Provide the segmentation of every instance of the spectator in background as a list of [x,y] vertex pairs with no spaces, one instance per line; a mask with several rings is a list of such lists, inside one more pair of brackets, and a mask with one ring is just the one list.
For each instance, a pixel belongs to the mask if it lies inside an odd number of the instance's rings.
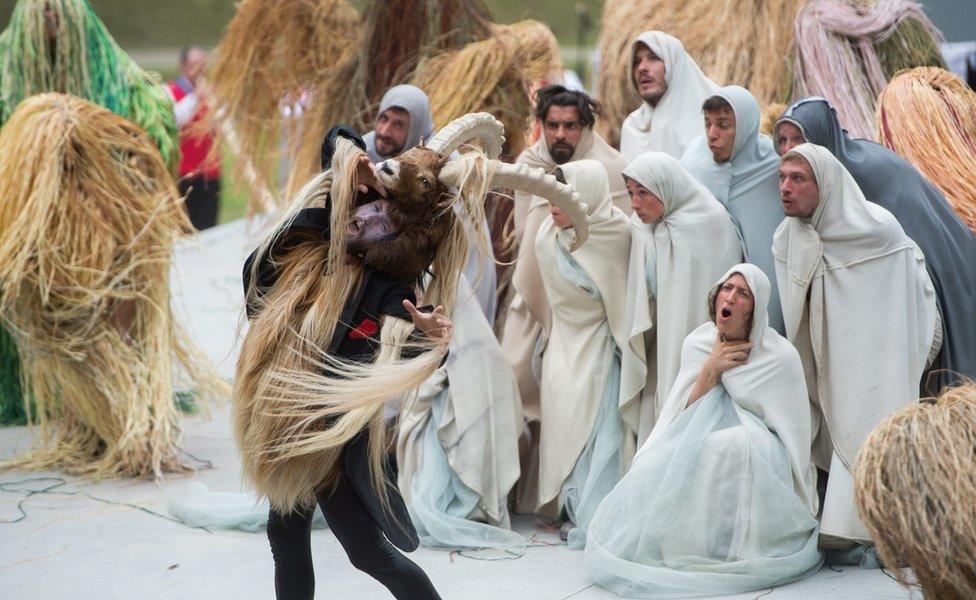
[[213,148],[215,137],[213,133],[201,129],[200,122],[205,118],[208,109],[206,100],[208,89],[203,74],[208,54],[201,46],[188,46],[182,49],[180,59],[180,76],[167,85],[175,103],[174,110],[177,125],[180,129],[180,145],[181,159],[178,171],[180,192],[186,197],[185,205],[192,223],[196,229],[202,230],[217,225],[218,201],[220,190],[220,156]]

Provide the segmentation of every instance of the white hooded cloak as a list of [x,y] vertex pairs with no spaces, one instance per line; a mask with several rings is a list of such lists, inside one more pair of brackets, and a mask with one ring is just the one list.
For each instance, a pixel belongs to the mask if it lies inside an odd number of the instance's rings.
[[627,285],[626,323],[629,342],[622,349],[621,414],[641,445],[648,436],[678,373],[681,347],[686,336],[708,318],[707,306],[699,301],[723,272],[743,259],[740,243],[729,215],[725,208],[672,157],[662,152],[650,152],[637,157],[622,173],[655,194],[664,204],[664,213],[660,220],[651,224],[644,224],[635,213],[630,220],[632,239]]
[[638,35],[634,42],[632,56],[636,53],[639,44],[645,45],[664,61],[667,89],[654,107],[645,102],[625,119],[621,131],[620,152],[628,162],[647,151],[661,151],[679,159],[690,142],[702,133],[703,123],[701,108],[703,102],[717,91],[718,86],[707,77],[685,50],[680,40],[660,31],[649,31]]
[[764,273],[752,264],[735,265],[711,288],[706,306],[713,307],[719,287],[735,273],[742,275],[754,296],[753,323],[749,338],[753,345],[747,363],[724,372],[718,384],[689,407],[687,403],[704,364],[716,345],[719,330],[711,319],[689,334],[682,347],[680,371],[655,428],[634,459],[631,469],[601,504],[590,524],[585,558],[588,574],[598,583],[625,597],[669,598],[740,593],[780,585],[817,572],[822,559],[817,547],[817,497],[814,468],[810,460],[811,416],[799,355],[789,342],[769,327],[766,312],[771,287]]
[[933,343],[937,320],[935,294],[922,253],[888,210],[867,201],[848,170],[825,148],[808,143],[797,146],[783,157],[800,156],[809,164],[819,187],[819,203],[810,219],[786,218],[776,232],[773,246],[787,335],[799,351],[812,400],[819,409],[814,416],[822,416],[814,457],[820,467],[830,471],[822,522],[822,534],[853,541],[868,541],[868,535],[856,515],[850,471],[860,446],[872,429],[891,413],[918,399],[920,380]]
[[[518,440],[522,427],[518,393],[514,377],[465,277],[460,275],[458,285],[457,302],[451,316],[454,327],[447,360],[419,390],[416,399],[407,402],[400,416],[397,450],[399,470],[398,483],[423,544],[455,548],[474,547],[493,547],[516,551],[525,540],[509,530],[508,496],[519,475]],[[464,522],[470,519],[485,523]]]
[[557,227],[550,216],[543,223],[534,241],[553,315],[552,328],[542,363],[540,465],[538,498],[540,506],[558,497],[565,481],[573,470],[591,434],[618,350],[627,341],[625,316],[626,298],[624,285],[631,242],[627,216],[612,204],[605,169],[596,160],[573,161],[561,166],[566,179],[580,194],[581,200],[589,205],[589,236],[587,242],[571,254],[572,261],[596,287],[592,294],[578,280],[568,278],[559,261],[565,259],[569,241],[568,232]]

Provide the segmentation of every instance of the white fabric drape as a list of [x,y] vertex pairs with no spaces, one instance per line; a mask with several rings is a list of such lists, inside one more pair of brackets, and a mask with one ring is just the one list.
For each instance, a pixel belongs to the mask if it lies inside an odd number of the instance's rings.
[[[494,529],[509,527],[507,498],[519,475],[517,444],[522,426],[517,387],[512,373],[464,275],[459,277],[456,305],[451,316],[454,327],[447,360],[419,391],[415,400],[408,402],[401,413],[397,449],[399,472],[398,483],[424,544],[454,547],[503,547],[509,550],[518,545],[518,536],[509,531],[499,532]],[[432,432],[440,444],[427,444]],[[463,523],[464,519],[479,519],[487,523]],[[441,489],[432,489],[435,482],[442,482]]]
[[707,305],[712,305],[719,286],[734,273],[741,273],[752,291],[755,305],[750,339],[754,344],[747,364],[724,372],[718,385],[689,407],[687,402],[704,363],[716,344],[717,328],[710,320],[688,335],[682,350],[681,370],[651,436],[640,449],[630,470],[602,503],[590,524],[585,556],[588,574],[598,583],[625,597],[668,598],[739,593],[779,585],[810,575],[818,569],[822,559],[817,547],[817,499],[814,468],[810,460],[811,418],[800,360],[794,347],[767,325],[766,307],[770,293],[770,282],[756,266],[744,263],[730,268],[708,295]]
[[[632,243],[628,270],[626,316],[628,343],[622,348],[621,413],[640,445],[648,436],[678,373],[681,347],[685,337],[708,317],[706,303],[699,302],[719,276],[742,259],[741,247],[731,220],[725,208],[672,157],[662,152],[651,152],[639,156],[624,170],[624,174],[654,193],[664,204],[664,215],[654,224],[644,224],[634,213],[630,220]],[[654,293],[649,282],[654,281],[660,294]]]
[[651,151],[661,151],[679,159],[691,141],[703,132],[703,121],[701,107],[703,102],[717,91],[718,86],[707,77],[685,50],[681,41],[661,31],[649,31],[641,34],[634,40],[632,56],[636,52],[638,44],[645,45],[664,61],[665,69],[666,91],[654,107],[645,102],[625,119],[621,131],[620,152],[628,163],[641,154]]
[[625,312],[626,298],[622,282],[626,281],[627,261],[630,250],[630,234],[626,216],[611,203],[605,170],[598,161],[573,161],[562,166],[565,177],[590,207],[589,238],[585,244],[572,253],[572,260],[597,287],[593,295],[577,282],[566,277],[558,261],[568,245],[567,233],[554,225],[551,216],[542,224],[535,241],[543,279],[552,306],[553,318],[551,334],[543,359],[541,387],[541,420],[539,504],[543,505],[557,497],[589,438],[605,388],[611,363],[617,348],[626,342]]
[[[550,327],[550,311],[535,251],[535,239],[542,222],[550,215],[546,199],[516,191],[514,215],[515,236],[519,241],[519,255],[513,271],[501,339],[502,346],[518,378],[525,416],[529,420],[539,420],[539,390],[536,375],[532,370],[533,356],[540,336],[545,337]],[[591,127],[586,127],[569,163],[581,160],[596,160],[602,164],[606,172],[614,205],[629,215],[629,199],[621,173],[626,164],[619,152],[610,147]],[[517,162],[536,168],[543,168],[548,174],[560,165],[551,157],[544,136],[518,156]]]
[[819,203],[811,219],[787,218],[776,232],[773,248],[788,337],[799,349],[812,396],[823,417],[822,432],[837,458],[819,466],[831,470],[822,524],[824,534],[855,540],[866,540],[868,536],[858,521],[851,492],[854,486],[844,484],[862,441],[888,414],[918,399],[920,381],[934,336],[936,323],[935,293],[921,252],[887,210],[866,201],[852,176],[826,148],[802,143],[785,156],[798,155],[807,161],[819,186]]

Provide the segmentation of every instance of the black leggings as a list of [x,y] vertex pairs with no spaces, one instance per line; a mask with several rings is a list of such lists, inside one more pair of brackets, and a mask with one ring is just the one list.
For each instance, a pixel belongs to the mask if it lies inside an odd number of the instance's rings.
[[[326,492],[319,496],[318,500],[330,529],[344,548],[353,566],[379,581],[399,600],[428,600],[440,598],[424,571],[401,553],[387,540],[379,526],[366,510],[344,477],[341,478],[333,493]],[[310,542],[311,524],[314,508],[303,511],[297,511],[284,515],[270,510],[267,532],[275,564],[275,588],[277,600],[313,600],[315,584]]]

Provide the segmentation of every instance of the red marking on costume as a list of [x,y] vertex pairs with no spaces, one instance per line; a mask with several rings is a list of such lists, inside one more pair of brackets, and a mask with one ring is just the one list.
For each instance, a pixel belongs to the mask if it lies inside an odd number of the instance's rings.
[[379,328],[377,322],[367,318],[362,321],[361,323],[351,330],[348,336],[351,339],[365,339],[373,337],[377,333]]

